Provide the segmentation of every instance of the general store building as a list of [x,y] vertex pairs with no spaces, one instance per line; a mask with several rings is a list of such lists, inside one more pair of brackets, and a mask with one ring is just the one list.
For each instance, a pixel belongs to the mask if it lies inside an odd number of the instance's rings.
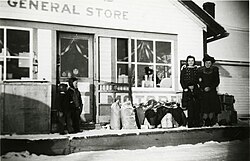
[[[69,76],[76,76],[79,80],[79,86],[84,102],[83,116],[87,122],[95,124],[108,121],[109,106],[100,107],[99,102],[108,104],[112,102],[112,93],[98,93],[98,83],[127,83],[131,80],[133,103],[138,104],[152,98],[165,101],[180,101],[180,94],[181,88],[179,82],[181,64],[188,55],[194,55],[199,64],[207,50],[207,43],[226,37],[228,34],[224,28],[212,18],[213,8],[208,9],[209,14],[191,1],[160,0],[156,1],[148,0],[128,0],[124,1],[110,0],[77,0],[73,1],[65,0],[61,1],[39,0],[2,0],[0,6],[0,28],[1,50],[0,58],[1,122],[1,133],[49,133],[53,128],[52,124],[57,104],[56,98],[58,84],[66,82]],[[152,83],[148,83],[145,79],[145,66],[153,70]],[[127,99],[129,93],[117,93],[122,102]],[[208,8],[212,7],[209,2]]]

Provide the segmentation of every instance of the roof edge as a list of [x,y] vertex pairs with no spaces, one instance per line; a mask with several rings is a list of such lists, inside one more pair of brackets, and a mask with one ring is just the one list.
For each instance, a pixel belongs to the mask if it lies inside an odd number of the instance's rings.
[[229,33],[225,30],[223,26],[218,23],[215,19],[204,10],[197,5],[196,3],[191,0],[178,0],[178,2],[179,2],[191,12],[204,23],[206,24],[208,28],[211,32],[211,36],[207,37],[207,43],[218,40],[219,39],[225,38],[225,37],[229,36]]

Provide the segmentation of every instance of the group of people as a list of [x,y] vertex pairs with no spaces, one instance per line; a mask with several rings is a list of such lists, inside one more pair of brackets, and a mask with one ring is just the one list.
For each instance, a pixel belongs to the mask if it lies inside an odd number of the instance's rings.
[[77,78],[73,77],[69,78],[68,85],[66,84],[60,84],[58,89],[59,89],[58,95],[57,100],[58,98],[59,124],[59,130],[60,134],[75,133],[80,132],[80,116],[82,111],[83,105],[80,92],[78,89],[78,82]]
[[216,124],[217,120],[217,114],[220,113],[221,108],[220,107],[220,103],[219,98],[217,94],[217,88],[220,82],[219,71],[218,67],[214,66],[215,61],[214,57],[212,57],[206,54],[203,59],[204,66],[198,68],[195,63],[195,57],[189,55],[186,60],[186,65],[183,66],[181,70],[180,81],[181,85],[183,89],[182,102],[182,107],[187,109],[188,117],[188,127],[212,126]]
[[[188,113],[187,123],[189,127],[212,126],[216,124],[217,118],[217,114],[221,112],[220,103],[216,88],[217,88],[220,82],[219,75],[219,71],[218,67],[214,66],[215,60],[214,58],[206,54],[203,59],[204,66],[198,68],[195,63],[195,57],[189,55],[186,60],[186,64],[181,68],[180,82],[183,89],[182,104],[182,108],[186,108]],[[74,133],[80,132],[80,115],[82,111],[83,105],[80,93],[78,89],[78,82],[77,78],[73,77],[69,79],[68,84],[60,84],[58,89],[59,89],[58,101],[59,103],[59,130],[61,134]]]

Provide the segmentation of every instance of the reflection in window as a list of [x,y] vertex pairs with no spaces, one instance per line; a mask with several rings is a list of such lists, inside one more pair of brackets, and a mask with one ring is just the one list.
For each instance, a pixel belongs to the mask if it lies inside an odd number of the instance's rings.
[[61,55],[60,53],[61,59],[61,77],[69,77],[73,76],[78,77],[88,77],[88,52],[88,40],[78,39],[71,39],[61,38],[60,43],[61,41]]

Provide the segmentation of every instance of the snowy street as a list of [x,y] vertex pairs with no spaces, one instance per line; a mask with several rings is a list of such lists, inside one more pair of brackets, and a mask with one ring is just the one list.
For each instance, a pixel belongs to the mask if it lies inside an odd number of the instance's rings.
[[134,161],[132,160],[141,161],[155,161],[160,160],[183,161],[192,161],[196,160],[203,161],[207,160],[216,161],[216,160],[221,161],[223,160],[228,161],[248,161],[250,156],[249,155],[249,150],[250,140],[248,139],[242,141],[238,140],[227,142],[216,142],[212,141],[204,143],[205,144],[199,143],[194,145],[188,144],[181,145],[177,146],[155,147],[151,147],[147,149],[127,150],[115,150],[99,151],[83,152],[75,153],[68,155],[53,156],[41,155],[29,154],[29,152],[15,153],[11,152],[1,157],[2,161],[66,161],[64,160],[71,161]]

